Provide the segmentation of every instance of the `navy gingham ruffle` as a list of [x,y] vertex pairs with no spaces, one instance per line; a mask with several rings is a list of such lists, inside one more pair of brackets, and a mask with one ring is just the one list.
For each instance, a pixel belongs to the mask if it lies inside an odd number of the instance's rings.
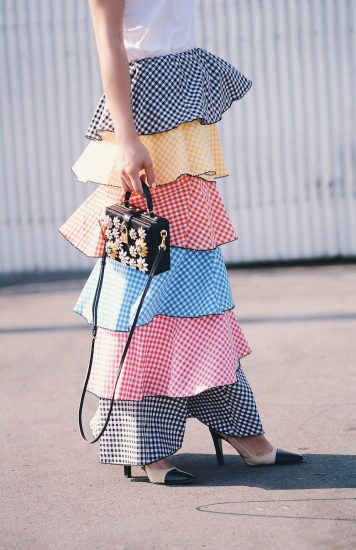
[[[241,437],[260,435],[264,433],[263,427],[253,392],[240,363],[236,371],[236,383],[214,387],[190,397],[175,398],[163,396],[147,396],[140,401],[128,400],[115,400],[107,430],[100,439],[100,463],[143,465],[174,454],[182,447],[187,418],[196,418],[204,424],[224,433]],[[99,398],[99,406],[90,421],[90,428],[94,437],[98,434],[102,427],[110,407],[110,399]]]
[[[222,119],[222,114],[230,107],[233,101],[240,99],[252,87],[252,81],[242,74],[238,69],[228,62],[203,48],[196,47],[185,51],[148,57],[130,62],[129,66],[134,124],[138,135],[149,135],[173,129],[181,123],[199,119],[202,124],[215,123]],[[101,140],[100,131],[115,131],[103,93],[85,135],[88,139]]]

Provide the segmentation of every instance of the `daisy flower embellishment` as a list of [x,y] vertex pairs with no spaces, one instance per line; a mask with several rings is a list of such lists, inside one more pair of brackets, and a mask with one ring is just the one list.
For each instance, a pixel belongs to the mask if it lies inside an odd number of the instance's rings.
[[144,259],[140,257],[140,258],[137,259],[137,266],[139,270],[143,272],[148,271],[148,265]]
[[124,264],[129,264],[129,262],[130,258],[128,256],[126,251],[121,249],[119,252],[119,260]]
[[120,228],[121,226],[121,221],[119,217],[115,216],[113,219],[113,223],[115,227]]
[[113,233],[111,229],[112,228],[107,228],[105,231],[106,238],[108,239],[112,239],[113,235]]
[[129,237],[130,235],[131,239],[135,240],[137,237],[137,233],[135,229],[133,228],[131,228],[129,232]]
[[139,227],[138,232],[139,237],[142,239],[144,239],[146,236],[146,231],[141,227]]
[[129,262],[129,266],[132,268],[136,268],[136,260],[134,258],[130,258]]
[[134,245],[130,245],[129,248],[129,252],[131,256],[136,257],[138,253],[138,252],[135,246]]
[[120,232],[119,228],[115,227],[112,230],[112,236],[117,240],[119,240],[120,236]]
[[141,239],[137,239],[135,243],[137,252],[141,257],[145,257],[147,254],[148,253],[147,246],[144,240],[140,238]]
[[102,219],[104,220],[102,220],[105,225],[107,228],[111,228],[113,226],[113,222],[111,217],[108,215],[107,215]]
[[116,258],[118,254],[118,248],[117,244],[110,241],[111,242],[106,243],[106,247],[105,247],[107,255],[112,259],[116,259]]

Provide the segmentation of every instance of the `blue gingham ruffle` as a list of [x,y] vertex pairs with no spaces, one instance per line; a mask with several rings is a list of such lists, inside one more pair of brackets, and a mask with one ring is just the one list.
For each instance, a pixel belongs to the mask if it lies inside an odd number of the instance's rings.
[[[212,314],[219,314],[226,310],[234,308],[233,298],[226,268],[220,247],[205,251],[200,251],[171,247],[171,266],[169,270],[153,277],[137,322],[137,326],[148,324],[155,315],[165,315],[177,317],[195,317]],[[107,258],[103,283],[98,308],[98,326],[115,331],[126,331],[130,330],[140,299],[148,278],[147,274],[123,264],[118,261]],[[77,313],[85,317],[92,325],[92,306],[100,269],[101,260],[98,260],[91,273],[73,309]]]

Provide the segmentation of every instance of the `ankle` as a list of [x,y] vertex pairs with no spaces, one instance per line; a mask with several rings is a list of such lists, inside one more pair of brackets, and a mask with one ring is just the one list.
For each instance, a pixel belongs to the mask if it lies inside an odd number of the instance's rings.
[[229,443],[240,451],[242,455],[247,456],[247,452],[256,455],[263,455],[268,453],[272,451],[274,447],[266,438],[263,434],[255,436],[236,436],[228,435],[227,439]]
[[152,469],[156,470],[159,469],[166,469],[172,467],[172,464],[167,460],[163,458],[157,461],[151,462],[153,463],[148,463],[148,466]]

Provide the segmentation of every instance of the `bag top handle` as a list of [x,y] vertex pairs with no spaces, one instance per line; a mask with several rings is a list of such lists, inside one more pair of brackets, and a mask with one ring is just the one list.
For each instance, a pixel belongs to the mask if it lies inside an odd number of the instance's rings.
[[[153,211],[153,202],[151,192],[150,192],[148,184],[144,181],[141,180],[146,202],[148,212],[149,212],[150,217],[155,217],[155,215]],[[124,205],[128,208],[130,207],[129,200],[130,197],[132,192],[128,190],[125,194]]]

